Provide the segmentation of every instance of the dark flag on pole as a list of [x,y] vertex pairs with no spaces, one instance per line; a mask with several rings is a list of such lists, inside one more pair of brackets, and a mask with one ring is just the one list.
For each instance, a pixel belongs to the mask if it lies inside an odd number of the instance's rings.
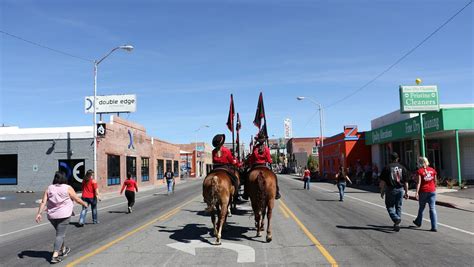
[[228,129],[233,133],[234,133],[234,109],[233,96],[231,93],[231,97],[230,106],[228,117],[227,124]]
[[268,139],[268,135],[266,123],[265,121],[262,127],[259,132],[259,135],[262,135],[266,138],[264,139]]
[[236,143],[237,147],[236,150],[238,159],[240,160],[240,146],[239,142],[240,142],[239,132],[241,128],[241,123],[239,113],[237,113],[236,131]]
[[261,91],[260,93],[257,108],[255,116],[254,121],[253,120],[254,125],[260,129],[261,123],[262,118],[265,118],[265,112],[264,110],[263,95]]

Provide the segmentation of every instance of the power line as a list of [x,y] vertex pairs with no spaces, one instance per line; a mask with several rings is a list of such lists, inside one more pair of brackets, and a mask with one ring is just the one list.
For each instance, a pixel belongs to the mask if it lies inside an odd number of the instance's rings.
[[75,58],[81,60],[89,62],[95,62],[92,60],[88,59],[73,55],[69,53],[65,52],[40,44],[37,43],[23,38],[9,33],[2,30],[0,30],[0,33],[2,33],[9,36],[28,43],[45,49],[58,53],[64,55]]
[[325,108],[328,108],[336,105],[342,102],[358,93],[367,87],[374,82],[379,78],[389,71],[398,64],[406,58],[411,54],[418,48],[433,36],[439,31],[446,25],[450,22],[465,9],[471,4],[472,4],[472,0],[471,0],[463,7],[452,16],[445,22],[441,25],[434,31],[426,37],[419,43],[387,68],[368,82],[351,93],[344,97],[326,106]]

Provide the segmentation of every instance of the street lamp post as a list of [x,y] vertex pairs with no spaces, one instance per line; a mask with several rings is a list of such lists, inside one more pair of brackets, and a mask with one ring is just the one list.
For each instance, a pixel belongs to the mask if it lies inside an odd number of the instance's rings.
[[319,112],[320,116],[320,146],[321,148],[320,155],[322,166],[320,166],[321,171],[323,172],[320,174],[324,176],[324,156],[323,149],[324,145],[323,134],[323,109],[321,104],[317,102],[313,99],[310,97],[300,96],[296,98],[298,99],[296,100],[302,100],[307,99],[317,105],[318,107]]
[[[196,179],[198,176],[198,164],[199,166],[198,157],[198,144],[197,146],[198,133],[201,129],[205,128],[209,128],[211,126],[207,125],[203,125],[196,129],[195,132],[195,152],[196,158],[195,160],[196,164],[195,175]],[[201,176],[200,174],[199,176]]]
[[131,45],[122,45],[124,46],[119,46],[113,49],[99,60],[95,60],[94,63],[94,91],[93,112],[93,122],[94,126],[93,127],[94,149],[93,147],[94,153],[94,179],[97,179],[97,117],[96,107],[97,91],[97,79],[98,65],[116,50],[121,49],[131,52],[132,51],[134,47]]

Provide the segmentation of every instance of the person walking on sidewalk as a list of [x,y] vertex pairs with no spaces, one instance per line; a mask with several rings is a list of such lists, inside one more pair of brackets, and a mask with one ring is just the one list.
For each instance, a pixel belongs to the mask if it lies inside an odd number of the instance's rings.
[[429,166],[429,160],[425,157],[420,157],[418,162],[421,167],[418,169],[417,174],[418,174],[416,192],[415,198],[419,201],[419,205],[418,214],[416,218],[413,222],[417,227],[421,227],[422,223],[423,216],[423,212],[427,203],[428,203],[429,207],[429,211],[431,224],[431,232],[437,232],[437,215],[435,206],[436,200],[436,184],[437,174],[435,170]]
[[398,162],[399,158],[397,153],[393,152],[391,155],[391,163],[385,166],[381,173],[380,180],[380,186],[381,198],[383,199],[385,194],[385,202],[386,208],[391,218],[394,223],[394,231],[398,232],[400,229],[401,218],[402,212],[402,204],[403,198],[408,199],[408,184],[409,174],[406,168]]
[[303,176],[304,185],[304,189],[310,190],[310,179],[311,179],[310,175],[311,175],[309,170],[306,165],[305,168]]
[[125,180],[121,190],[119,194],[122,194],[125,188],[125,195],[128,202],[128,213],[132,213],[132,209],[134,205],[135,201],[135,192],[138,192],[138,187],[136,181],[132,179],[132,175],[129,171],[127,174],[127,180]]
[[174,183],[175,181],[173,172],[172,172],[169,170],[168,169],[165,173],[165,176],[167,184],[167,194],[169,195],[174,192]]
[[348,176],[346,174],[343,166],[341,166],[339,167],[339,171],[336,175],[336,184],[338,188],[339,192],[340,199],[338,200],[342,202],[344,198],[344,193],[346,186],[346,181],[348,181],[351,185],[352,183],[352,182]]
[[[97,205],[97,201],[102,199],[100,197],[97,183],[93,177],[95,171],[91,170],[88,170],[83,180],[82,185],[82,200],[86,202],[91,207],[93,224],[97,224],[98,223]],[[80,214],[79,226],[84,226],[88,209],[89,208],[84,206]]]
[[64,241],[66,233],[66,230],[73,212],[73,201],[78,203],[87,208],[87,203],[80,199],[76,194],[73,188],[67,184],[68,181],[63,172],[56,172],[54,176],[53,182],[45,191],[35,219],[38,224],[43,219],[41,214],[47,206],[47,215],[48,219],[55,229],[56,231],[56,236],[53,249],[52,257],[49,263],[53,264],[61,262],[66,255],[72,250],[66,246]]

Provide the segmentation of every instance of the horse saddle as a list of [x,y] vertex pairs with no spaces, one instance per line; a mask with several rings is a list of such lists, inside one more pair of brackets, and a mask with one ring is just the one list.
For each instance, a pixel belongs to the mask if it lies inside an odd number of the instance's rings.
[[231,170],[230,168],[234,168],[231,166],[221,165],[214,168],[213,169],[210,173],[211,174],[218,171],[223,171],[227,173],[231,179],[231,181],[235,188],[237,189],[239,183],[238,182],[239,180]]

